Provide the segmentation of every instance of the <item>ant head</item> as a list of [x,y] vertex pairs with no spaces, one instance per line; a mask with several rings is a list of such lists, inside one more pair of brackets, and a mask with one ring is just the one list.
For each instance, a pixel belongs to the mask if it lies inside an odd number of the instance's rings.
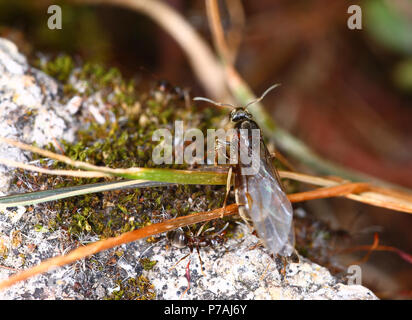
[[253,104],[256,103],[260,102],[265,96],[268,93],[272,90],[279,86],[281,84],[275,84],[270,87],[258,98],[250,102],[243,108],[238,108],[230,104],[220,103],[213,101],[213,100],[202,97],[196,97],[192,100],[197,101],[203,101],[211,103],[219,107],[223,107],[232,109],[230,116],[231,121],[236,123],[237,122],[244,120],[250,120],[252,119],[252,115],[247,110],[248,107]]
[[252,120],[252,114],[248,112],[245,108],[237,108],[232,110],[229,116],[230,120],[235,123],[246,120]]

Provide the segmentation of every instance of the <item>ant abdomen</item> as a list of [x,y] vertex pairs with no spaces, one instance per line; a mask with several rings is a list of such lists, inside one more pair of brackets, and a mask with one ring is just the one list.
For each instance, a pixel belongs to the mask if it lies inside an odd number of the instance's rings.
[[181,228],[178,228],[178,229],[171,231],[167,233],[167,239],[170,241],[171,245],[177,248],[181,249],[186,247],[188,242],[188,240],[184,232]]

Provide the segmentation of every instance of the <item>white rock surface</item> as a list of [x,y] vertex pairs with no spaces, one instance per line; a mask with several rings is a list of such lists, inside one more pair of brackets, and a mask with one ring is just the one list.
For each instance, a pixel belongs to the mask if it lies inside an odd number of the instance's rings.
[[[62,138],[73,142],[76,128],[75,118],[71,116],[68,108],[59,102],[61,95],[57,82],[42,72],[29,66],[25,57],[20,54],[13,43],[5,39],[0,38],[0,136],[29,143],[36,142],[39,147]],[[18,149],[5,144],[0,144],[0,157],[18,161],[27,161],[25,153]],[[6,172],[10,171],[4,166],[0,165],[0,194],[6,192],[9,186],[10,178]]]
[[375,295],[365,287],[357,285],[347,285],[340,283],[326,269],[301,257],[300,263],[289,263],[282,273],[283,263],[280,259],[273,260],[263,247],[255,248],[259,241],[254,235],[248,235],[238,240],[229,240],[224,246],[217,248],[204,248],[201,253],[204,269],[204,276],[201,272],[198,254],[194,252],[191,255],[190,271],[191,275],[191,289],[183,294],[187,287],[186,269],[189,257],[177,265],[173,270],[169,271],[171,265],[172,266],[188,253],[189,249],[175,250],[165,253],[164,248],[160,247],[153,248],[153,255],[149,259],[159,261],[151,271],[145,273],[158,290],[158,298],[169,299],[257,299],[261,300],[274,299],[377,299]]

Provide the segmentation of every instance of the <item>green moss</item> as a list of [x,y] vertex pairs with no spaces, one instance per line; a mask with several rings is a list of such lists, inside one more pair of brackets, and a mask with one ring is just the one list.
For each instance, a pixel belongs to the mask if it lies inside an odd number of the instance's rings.
[[143,258],[139,260],[141,261],[140,262],[144,270],[149,271],[157,264],[157,261],[153,261],[147,258]]
[[[66,155],[74,160],[86,161],[93,164],[115,168],[142,167],[154,167],[152,160],[152,150],[159,143],[151,141],[153,132],[162,127],[173,130],[174,120],[183,120],[189,126],[205,130],[218,125],[219,113],[195,110],[193,106],[188,106],[176,94],[155,88],[148,92],[139,92],[135,83],[131,80],[124,80],[118,70],[112,68],[108,70],[96,64],[86,64],[82,67],[74,67],[73,62],[67,57],[60,57],[55,60],[43,64],[42,69],[51,75],[61,79],[64,87],[80,81],[85,85],[83,97],[87,98],[98,92],[106,107],[105,113],[111,115],[103,126],[97,123],[89,116],[83,118],[83,129],[77,132],[77,143],[73,144],[63,141],[59,142]],[[73,236],[77,237],[81,234],[96,234],[103,238],[115,236],[165,219],[165,213],[169,217],[185,215],[193,211],[205,211],[220,207],[223,203],[225,187],[176,185],[168,187],[113,191],[75,197],[42,205],[57,213],[54,218],[41,224],[52,230],[64,228]],[[48,189],[93,183],[105,181],[104,179],[88,179],[68,177],[60,177],[26,174],[25,179]],[[51,166],[55,169],[69,169],[67,165],[56,162]],[[186,169],[187,165],[164,165],[163,167]],[[59,149],[51,143],[46,149],[60,153]],[[196,201],[196,207],[188,202],[189,197]],[[43,165],[50,165],[48,161],[43,161]],[[64,96],[65,101],[71,96]]]
[[38,62],[42,71],[59,80],[59,81],[66,82],[68,79],[71,73],[74,68],[74,63],[71,57],[66,55],[63,55],[59,56],[53,60],[46,63],[47,62]]
[[140,276],[136,278],[131,278],[124,282],[120,280],[115,281],[119,288],[118,290],[113,291],[111,295],[105,298],[107,300],[152,300],[156,298],[155,290],[153,286],[147,278],[143,276]]

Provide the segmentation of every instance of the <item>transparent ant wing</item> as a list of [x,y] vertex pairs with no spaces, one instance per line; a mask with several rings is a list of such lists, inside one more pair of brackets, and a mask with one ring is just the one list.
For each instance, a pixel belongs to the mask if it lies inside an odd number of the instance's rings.
[[[260,165],[257,173],[253,175],[248,175],[242,174],[243,165],[240,162],[235,171],[235,178],[236,200],[241,211],[252,219],[255,230],[267,249],[269,249],[271,253],[285,256],[289,256],[293,253],[294,247],[293,220],[293,210],[290,202],[283,189],[276,170],[272,164],[271,157],[262,139],[260,145],[260,154],[253,154],[249,152],[253,157],[260,157],[260,159],[255,159]],[[249,146],[250,136],[246,138],[239,135],[240,146],[244,145]],[[257,126],[254,122],[243,122],[242,127],[251,127]]]

